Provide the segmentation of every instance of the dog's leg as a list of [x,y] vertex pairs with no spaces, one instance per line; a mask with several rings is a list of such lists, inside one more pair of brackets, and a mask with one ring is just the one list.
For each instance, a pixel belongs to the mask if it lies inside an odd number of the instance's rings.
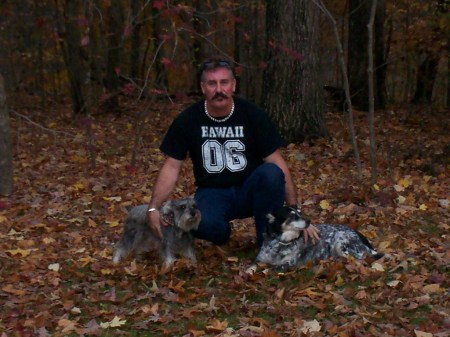
[[121,260],[129,255],[134,249],[137,232],[138,232],[136,228],[132,227],[129,227],[125,229],[122,237],[119,242],[115,245],[113,255],[112,262],[117,265]]

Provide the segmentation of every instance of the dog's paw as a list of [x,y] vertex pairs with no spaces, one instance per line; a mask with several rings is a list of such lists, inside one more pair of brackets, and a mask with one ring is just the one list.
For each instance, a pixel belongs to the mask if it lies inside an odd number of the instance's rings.
[[112,262],[112,263],[116,265],[117,264],[122,260],[124,256],[124,252],[120,249],[115,249],[113,253]]

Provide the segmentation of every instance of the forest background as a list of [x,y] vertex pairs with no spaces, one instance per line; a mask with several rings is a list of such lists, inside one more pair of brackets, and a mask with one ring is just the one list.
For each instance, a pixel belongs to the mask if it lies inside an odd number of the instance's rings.
[[[348,0],[224,1],[215,0],[169,1],[156,0],[4,1],[0,10],[0,110],[0,336],[38,336],[119,335],[142,336],[449,336],[449,166],[450,150],[449,121],[449,1],[388,1]],[[219,247],[197,242],[198,266],[194,268],[181,261],[169,274],[161,274],[156,256],[127,261],[116,267],[111,265],[111,246],[120,236],[126,206],[147,202],[155,176],[164,158],[157,148],[170,121],[186,106],[200,97],[197,68],[211,54],[223,56],[235,65],[239,94],[266,108],[289,144],[284,151],[300,194],[302,209],[316,222],[344,223],[362,231],[386,257],[379,261],[330,261],[285,272],[263,268],[254,273],[247,272],[256,254],[252,219],[233,222],[233,238],[227,246]],[[188,162],[173,197],[185,196],[196,191]]]

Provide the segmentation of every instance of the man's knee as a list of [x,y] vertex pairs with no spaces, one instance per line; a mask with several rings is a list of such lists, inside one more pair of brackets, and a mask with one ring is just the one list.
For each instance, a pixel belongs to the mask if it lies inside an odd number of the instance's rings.
[[285,176],[283,172],[276,164],[270,163],[265,163],[259,167],[259,179],[261,184],[266,187],[275,186],[284,186],[285,180]]
[[193,231],[193,235],[197,238],[209,241],[217,245],[222,245],[228,242],[231,234],[231,228],[228,223],[208,222],[202,220],[202,221],[199,227],[196,231]]

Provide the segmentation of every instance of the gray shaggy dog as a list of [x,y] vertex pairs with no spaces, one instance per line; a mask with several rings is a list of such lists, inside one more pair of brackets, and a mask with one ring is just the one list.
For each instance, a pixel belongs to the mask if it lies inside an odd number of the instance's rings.
[[162,220],[170,224],[167,226],[161,226],[163,236],[162,239],[158,238],[149,227],[148,220],[148,205],[141,205],[131,208],[125,221],[123,237],[115,244],[112,260],[114,264],[118,263],[124,258],[132,253],[139,254],[151,251],[158,251],[161,257],[163,268],[167,269],[171,267],[175,261],[177,255],[183,256],[195,263],[196,259],[194,249],[194,238],[190,231],[197,229],[201,219],[201,215],[193,197],[189,197],[183,199],[166,201],[159,210]]

